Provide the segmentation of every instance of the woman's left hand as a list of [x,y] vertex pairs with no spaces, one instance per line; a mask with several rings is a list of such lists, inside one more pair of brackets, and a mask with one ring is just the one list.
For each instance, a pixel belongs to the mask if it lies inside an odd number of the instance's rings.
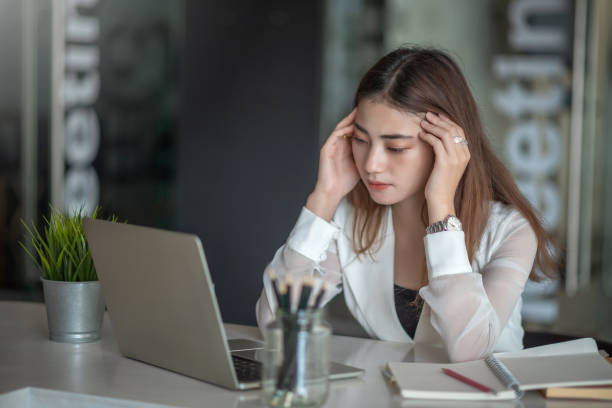
[[470,154],[465,135],[463,129],[452,121],[444,114],[436,114],[432,112],[428,112],[420,124],[423,130],[419,133],[419,137],[432,146],[435,155],[433,169],[425,188],[425,195],[429,213],[430,223],[442,220],[449,214],[455,214],[454,199],[457,187],[464,173],[470,159]]

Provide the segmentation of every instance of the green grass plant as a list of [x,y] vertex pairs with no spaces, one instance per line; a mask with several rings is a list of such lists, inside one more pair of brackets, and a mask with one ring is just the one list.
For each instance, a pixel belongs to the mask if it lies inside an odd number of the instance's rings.
[[[44,279],[57,281],[78,282],[97,281],[98,278],[85,235],[82,221],[85,216],[82,207],[74,211],[72,215],[65,215],[51,206],[49,219],[43,216],[44,226],[42,234],[32,221],[30,226],[22,219],[21,221],[25,228],[33,249],[33,253],[22,242],[18,242],[36,264],[42,272]],[[95,219],[99,214],[99,206],[87,217]],[[113,216],[108,221],[116,222],[117,218]]]

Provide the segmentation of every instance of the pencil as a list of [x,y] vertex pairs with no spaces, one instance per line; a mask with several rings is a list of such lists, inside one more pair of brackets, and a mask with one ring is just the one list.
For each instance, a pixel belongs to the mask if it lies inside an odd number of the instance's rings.
[[301,293],[299,299],[298,310],[305,310],[307,306],[313,287],[313,279],[307,275],[303,280],[301,288]]
[[460,381],[481,391],[496,394],[494,390],[484,385],[462,375],[452,370],[447,368],[442,368],[443,372],[447,375],[456,379]]
[[292,275],[288,273],[285,278],[284,282],[286,286],[287,290],[287,308],[286,310],[290,313],[294,312],[293,311],[293,303],[292,294],[293,280]]
[[279,307],[281,310],[288,311],[288,304],[289,302],[287,292],[287,287],[285,282],[281,282],[280,284],[279,291]]

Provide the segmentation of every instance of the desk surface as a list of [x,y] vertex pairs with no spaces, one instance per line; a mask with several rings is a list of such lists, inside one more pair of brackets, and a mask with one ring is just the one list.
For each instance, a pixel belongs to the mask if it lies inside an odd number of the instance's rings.
[[[36,303],[0,301],[0,394],[26,387],[36,387],[182,407],[218,408],[231,407],[262,407],[258,391],[231,391],[120,356],[107,314],[104,319],[102,339],[94,343],[74,344],[52,342],[48,338],[46,315],[44,304]],[[379,369],[388,361],[409,361],[413,352],[406,344],[340,336],[332,336],[332,360],[366,369],[364,375],[359,379],[331,381],[329,397],[324,407],[445,407],[500,407],[513,406],[508,402],[493,403],[413,401],[402,400],[392,387],[383,379]],[[523,401],[525,407],[597,407],[610,406],[600,403],[578,403],[574,401],[547,401],[534,392],[529,392]],[[255,327],[225,324],[228,338],[258,338],[259,330]]]

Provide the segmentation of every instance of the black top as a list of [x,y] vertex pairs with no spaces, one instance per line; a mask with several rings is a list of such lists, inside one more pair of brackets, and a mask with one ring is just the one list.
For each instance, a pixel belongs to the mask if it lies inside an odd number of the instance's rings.
[[394,292],[395,306],[398,317],[401,324],[404,329],[409,336],[414,339],[414,337],[420,314],[421,308],[414,304],[413,304],[419,291],[406,288],[394,284]]

